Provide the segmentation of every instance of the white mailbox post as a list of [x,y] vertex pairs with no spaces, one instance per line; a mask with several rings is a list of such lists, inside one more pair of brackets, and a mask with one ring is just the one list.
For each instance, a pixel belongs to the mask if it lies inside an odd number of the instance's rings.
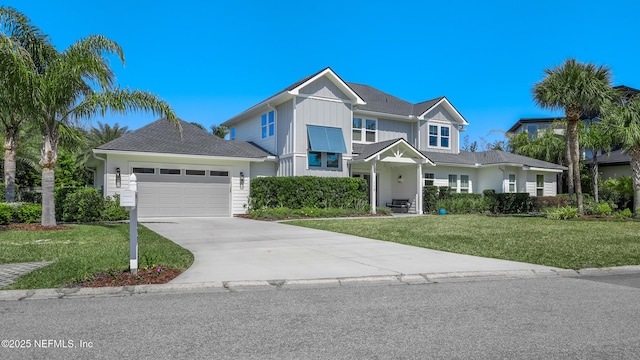
[[138,246],[137,211],[137,180],[136,175],[132,173],[129,178],[129,190],[122,191],[120,198],[120,205],[125,207],[130,213],[130,270],[132,274],[137,274],[138,264]]

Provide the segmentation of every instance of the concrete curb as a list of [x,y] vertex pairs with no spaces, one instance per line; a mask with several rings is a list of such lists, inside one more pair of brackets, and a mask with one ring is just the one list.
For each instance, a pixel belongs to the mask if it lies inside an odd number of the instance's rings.
[[551,278],[574,278],[594,276],[621,275],[640,273],[640,265],[606,268],[589,268],[576,271],[567,269],[496,271],[460,272],[419,274],[410,274],[340,278],[293,280],[267,280],[235,281],[176,284],[171,283],[156,285],[144,285],[117,287],[40,289],[30,290],[6,290],[0,291],[0,301],[30,300],[72,298],[86,298],[110,296],[130,296],[138,294],[171,293],[177,293],[189,291],[206,292],[230,292],[254,290],[271,290],[330,287],[372,286],[387,285],[411,285],[432,284],[452,282],[464,282],[510,279]]

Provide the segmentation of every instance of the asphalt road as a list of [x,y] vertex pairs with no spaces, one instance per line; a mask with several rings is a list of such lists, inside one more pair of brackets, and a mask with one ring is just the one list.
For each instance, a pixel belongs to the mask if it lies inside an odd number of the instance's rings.
[[234,292],[226,291],[153,294],[113,297],[10,301],[0,302],[0,336],[3,346],[0,350],[0,359],[134,358],[139,359],[637,359],[640,355],[640,311],[638,286],[604,283],[601,278],[536,278],[512,280],[482,280],[415,285],[322,287],[286,290],[250,289]]

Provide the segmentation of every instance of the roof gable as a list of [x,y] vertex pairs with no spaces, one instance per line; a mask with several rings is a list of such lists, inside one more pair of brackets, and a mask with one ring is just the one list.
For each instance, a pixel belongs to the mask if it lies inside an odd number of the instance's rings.
[[94,152],[101,153],[113,151],[123,151],[170,154],[252,158],[264,158],[270,154],[250,143],[225,140],[211,134],[195,125],[179,120],[182,131],[166,118],[162,118],[134,131],[125,134],[119,138],[96,148]]
[[[363,144],[356,149],[354,147],[354,153],[358,153],[358,155],[354,157],[354,161],[362,161],[367,162],[378,156],[388,152],[393,156],[397,158],[419,158],[428,162],[428,163],[432,163],[429,158],[401,137],[397,139],[395,139],[369,144]],[[413,156],[404,156],[408,153],[407,152]]]

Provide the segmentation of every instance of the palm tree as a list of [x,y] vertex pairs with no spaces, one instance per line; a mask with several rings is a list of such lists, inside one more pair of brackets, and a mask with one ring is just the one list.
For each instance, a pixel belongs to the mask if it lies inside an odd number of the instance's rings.
[[[124,55],[120,45],[100,35],[93,35],[77,42],[51,60],[43,74],[36,77],[35,82],[38,96],[36,100],[40,108],[37,120],[41,127],[43,138],[41,153],[43,200],[42,226],[55,226],[54,189],[54,171],[57,159],[60,125],[76,122],[80,119],[88,118],[98,115],[104,116],[109,111],[117,113],[125,113],[129,111],[146,110],[171,120],[178,126],[178,121],[173,111],[167,103],[159,99],[153,94],[137,90],[133,91],[115,88],[113,83],[114,75],[104,54],[116,55],[124,64]],[[92,85],[100,88],[100,92],[94,90]]]
[[3,146],[4,152],[4,177],[6,202],[15,202],[16,162],[21,129],[24,123],[29,119],[33,104],[30,100],[29,88],[25,86],[31,73],[43,70],[47,56],[54,51],[46,37],[37,27],[31,25],[27,17],[13,8],[1,6],[0,12],[0,127],[4,136]]
[[229,128],[223,125],[215,125],[215,124],[210,127],[212,134],[220,138],[224,139],[229,132]]
[[592,152],[592,183],[594,199],[597,204],[599,200],[598,180],[599,176],[598,157],[598,151],[604,150],[610,152],[614,144],[614,140],[610,134],[606,132],[602,122],[594,120],[590,120],[585,126],[580,127],[580,132],[579,136],[582,147]]
[[84,135],[85,140],[82,152],[78,158],[78,162],[80,165],[84,165],[92,154],[92,150],[100,146],[118,138],[130,131],[127,126],[122,127],[116,122],[112,127],[108,124],[98,121],[97,126],[92,126],[90,130]]
[[580,180],[579,155],[578,123],[583,115],[599,111],[600,107],[614,96],[611,86],[611,76],[609,68],[588,63],[584,64],[572,59],[567,59],[561,66],[545,70],[545,76],[540,82],[536,83],[532,91],[535,102],[543,108],[556,110],[564,109],[567,128],[566,134],[568,151],[569,181],[573,183],[576,195],[579,213],[584,214],[582,191]]
[[637,217],[640,210],[640,97],[636,96],[629,101],[613,102],[603,107],[603,126],[608,134],[618,141],[622,148],[630,157],[630,163],[632,171],[632,176],[634,195],[633,211]]

